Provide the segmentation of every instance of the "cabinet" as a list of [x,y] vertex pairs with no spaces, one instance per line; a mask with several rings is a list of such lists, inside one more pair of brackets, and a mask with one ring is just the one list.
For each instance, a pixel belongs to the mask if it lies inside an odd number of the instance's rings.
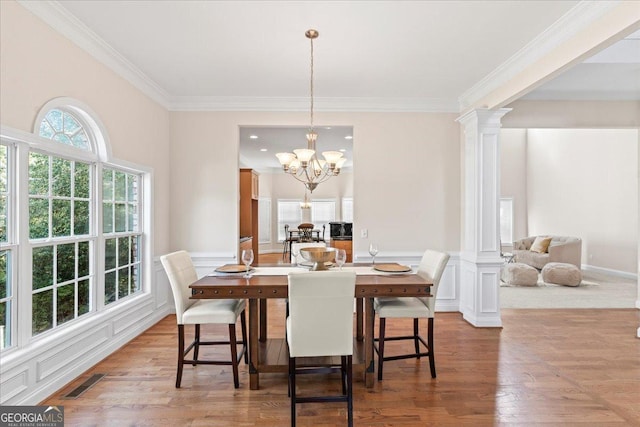
[[338,249],[344,249],[346,253],[346,262],[349,263],[353,262],[352,259],[352,241],[350,240],[342,240],[330,239],[330,246],[335,248]]
[[[240,239],[251,237],[251,247],[254,253],[254,263],[258,263],[258,222],[259,224],[258,213],[259,181],[259,174],[251,169],[240,169],[240,190],[239,213]],[[242,248],[238,253],[238,260],[240,260]]]

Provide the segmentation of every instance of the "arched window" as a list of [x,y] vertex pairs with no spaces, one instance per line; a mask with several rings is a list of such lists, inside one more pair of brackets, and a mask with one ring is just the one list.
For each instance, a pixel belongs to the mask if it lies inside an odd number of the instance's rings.
[[45,117],[40,123],[39,132],[39,136],[79,148],[86,150],[91,150],[90,143],[86,132],[84,128],[77,119],[71,113],[58,109],[52,109],[46,113]]
[[[54,334],[72,324],[84,328],[96,322],[94,314],[116,307],[127,307],[121,301],[148,297],[150,277],[143,275],[152,261],[149,246],[150,206],[151,169],[112,158],[105,128],[95,113],[87,106],[72,98],[56,98],[45,104],[34,121],[32,134],[14,131],[0,133],[0,350],[18,351],[43,336]],[[24,189],[24,197],[17,195],[17,188]]]

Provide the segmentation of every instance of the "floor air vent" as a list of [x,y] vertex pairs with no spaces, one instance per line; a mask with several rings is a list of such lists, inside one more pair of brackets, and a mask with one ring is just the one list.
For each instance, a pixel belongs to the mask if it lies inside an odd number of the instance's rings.
[[84,382],[69,393],[63,397],[66,399],[75,399],[77,398],[103,378],[107,374],[94,374]]

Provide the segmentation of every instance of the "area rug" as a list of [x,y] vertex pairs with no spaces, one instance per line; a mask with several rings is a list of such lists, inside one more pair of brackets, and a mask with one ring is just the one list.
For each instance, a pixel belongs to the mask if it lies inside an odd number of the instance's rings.
[[579,287],[569,287],[543,282],[540,275],[537,286],[509,286],[501,282],[500,293],[500,302],[501,308],[634,308],[637,297],[637,281],[621,277],[588,271],[583,271],[583,280]]

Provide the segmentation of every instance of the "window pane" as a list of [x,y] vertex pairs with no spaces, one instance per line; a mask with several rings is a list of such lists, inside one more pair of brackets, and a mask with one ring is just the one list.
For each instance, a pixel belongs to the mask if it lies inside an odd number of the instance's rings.
[[126,219],[127,221],[126,212],[126,204],[122,203],[115,203],[115,232],[122,232],[126,231]]
[[129,237],[118,238],[118,266],[124,266],[129,264]]
[[278,240],[280,241],[284,240],[285,236],[284,227],[287,223],[291,228],[296,229],[301,222],[301,213],[300,204],[301,200],[291,201],[286,201],[278,200]]
[[116,301],[116,272],[114,271],[105,274],[105,304],[106,304]]
[[131,267],[131,284],[132,292],[135,292],[140,290],[141,289],[140,282],[141,284],[140,277],[140,268],[139,264],[136,264]]
[[500,236],[501,244],[511,244],[513,241],[513,198],[505,198],[500,200]]
[[34,195],[48,195],[49,191],[48,187],[49,185],[49,157],[43,154],[31,152],[29,155],[29,194]]
[[71,236],[71,200],[53,200],[52,211],[52,234],[54,237],[61,236]]
[[0,302],[0,349],[7,348],[11,345],[11,324],[10,320],[11,306],[11,301]]
[[7,192],[7,181],[8,173],[7,152],[7,147],[4,145],[0,145],[0,192]]
[[34,290],[53,285],[53,246],[45,246],[41,247],[33,248],[32,255],[32,263],[33,267],[32,278],[32,286]]
[[29,198],[29,235],[30,239],[45,238],[49,237],[49,201],[46,199],[37,199]]
[[39,136],[49,139],[50,139],[54,136],[54,132],[52,128],[46,120],[43,120],[40,125]]
[[129,295],[129,269],[130,268],[126,267],[118,270],[118,298],[122,298]]
[[74,235],[84,235],[89,234],[90,228],[90,216],[89,207],[90,205],[88,201],[75,201],[74,208]]
[[37,334],[52,328],[53,324],[53,290],[48,290],[33,295],[32,304],[32,329],[33,335]]
[[73,134],[81,128],[79,124],[72,115],[68,114],[69,113],[64,113],[63,116],[63,129],[65,133],[69,134]]
[[113,232],[113,203],[103,203],[103,233],[109,233]]
[[67,160],[53,157],[52,160],[52,192],[54,196],[71,197],[71,162]]
[[57,288],[57,324],[61,324],[67,321],[75,318],[75,306],[74,302],[75,296],[75,283],[71,283],[71,284],[63,286]]
[[9,279],[7,275],[7,271],[8,251],[0,251],[0,299],[3,299],[11,295],[11,291]]
[[90,266],[90,247],[89,242],[85,241],[86,242],[78,242],[78,277],[84,277],[89,275],[90,271],[89,264]]
[[127,231],[138,231],[138,224],[137,205],[132,203],[130,203],[126,206],[128,207],[128,212]]
[[75,197],[82,198],[89,198],[90,196],[89,164],[80,163],[76,162],[75,167],[75,186],[74,193]]
[[70,244],[57,245],[57,284],[75,279],[75,244]]
[[128,185],[127,193],[128,197],[128,201],[133,202],[138,200],[137,196],[138,186],[138,177],[135,175],[128,175],[127,183]]
[[106,239],[105,242],[105,270],[116,269],[116,239]]
[[131,263],[138,262],[140,262],[140,236],[133,236],[131,239]]
[[7,198],[4,196],[0,196],[0,242],[7,242]]
[[122,172],[116,171],[115,174],[115,201],[126,201],[126,174]]
[[78,283],[78,317],[90,311],[90,280],[83,280]]
[[113,201],[113,171],[106,169],[103,172],[103,199],[107,201]]
[[63,130],[63,116],[62,111],[53,109],[48,114],[47,112],[46,118],[50,124],[53,128],[55,132],[62,132]]

